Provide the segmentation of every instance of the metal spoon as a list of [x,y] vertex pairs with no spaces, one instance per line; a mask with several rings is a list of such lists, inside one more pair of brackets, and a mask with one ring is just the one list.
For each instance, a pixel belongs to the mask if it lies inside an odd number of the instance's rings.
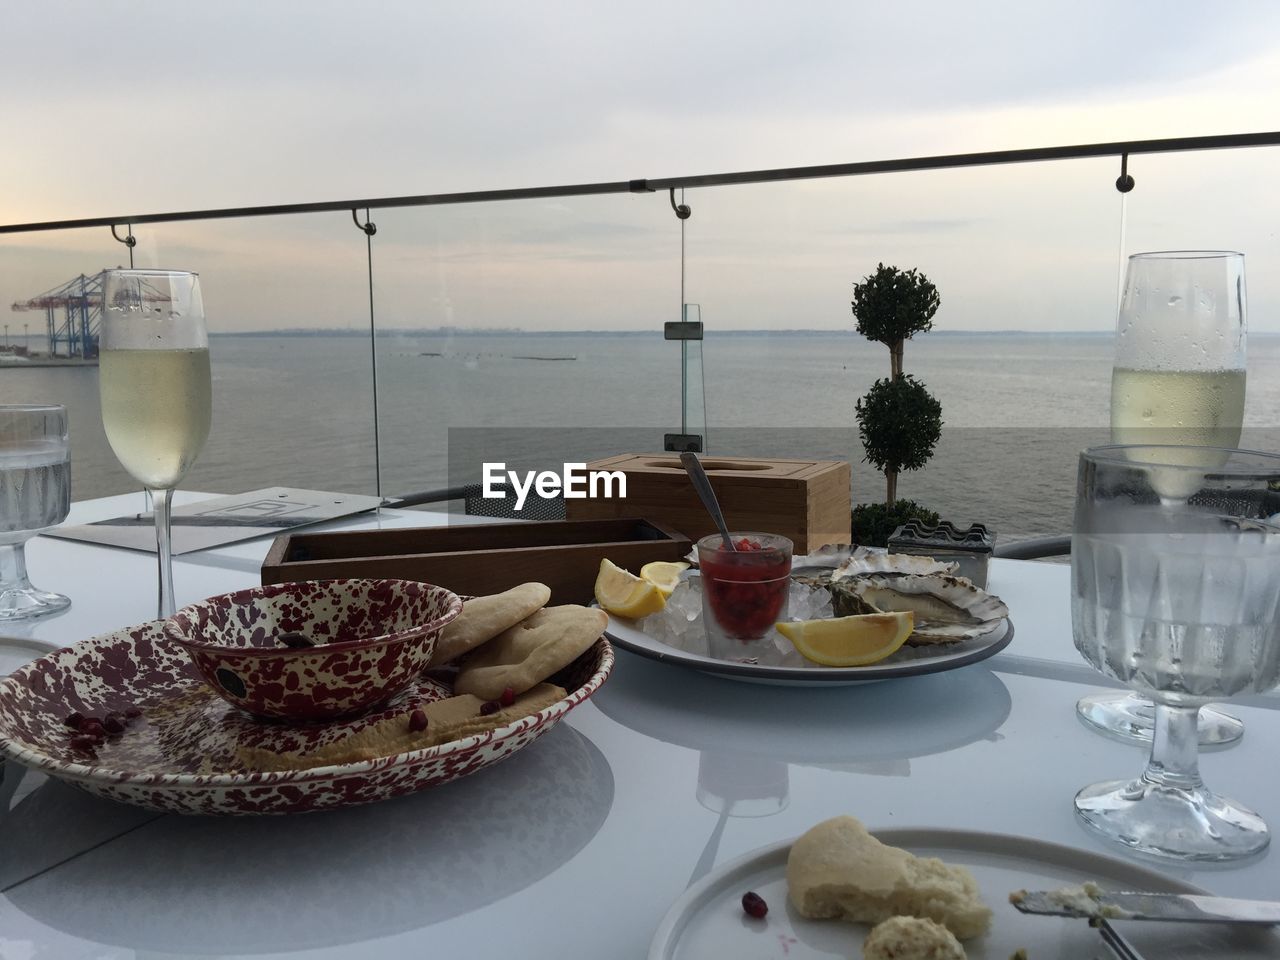
[[729,551],[735,551],[725,520],[709,480],[695,453],[685,452],[680,455],[681,462],[689,476],[695,489],[716,525],[724,541],[725,549]]

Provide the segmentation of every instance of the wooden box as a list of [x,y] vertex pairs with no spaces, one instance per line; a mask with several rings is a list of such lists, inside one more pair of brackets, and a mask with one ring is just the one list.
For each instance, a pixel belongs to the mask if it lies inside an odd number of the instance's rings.
[[[731,530],[756,531],[780,534],[793,540],[797,556],[829,543],[849,543],[851,532],[851,466],[842,461],[705,457],[701,460]],[[643,515],[667,525],[694,540],[716,531],[676,454],[626,454],[590,463],[587,469],[619,471],[626,475],[626,498],[566,499],[566,516],[577,519]]]
[[301,580],[352,577],[399,578],[429,582],[466,595],[488,595],[531,581],[541,582],[551,587],[553,603],[590,603],[594,598],[594,586],[602,557],[636,573],[646,563],[656,560],[679,561],[692,549],[689,539],[661,524],[633,517],[456,525],[443,527],[334,532],[292,533],[276,538],[261,568],[262,584]]

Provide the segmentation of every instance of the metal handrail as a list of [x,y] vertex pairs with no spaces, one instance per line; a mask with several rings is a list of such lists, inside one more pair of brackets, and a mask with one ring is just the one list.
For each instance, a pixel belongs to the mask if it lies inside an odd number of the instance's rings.
[[992,551],[997,558],[1025,560],[1067,555],[1071,554],[1071,535],[1060,535],[1025,540],[998,546]]
[[381,501],[383,506],[401,508],[405,508],[425,504],[461,500],[474,495],[479,486],[478,484],[467,484],[390,496]]
[[643,179],[583,184],[241,207],[90,218],[0,225],[0,234],[187,221],[405,207],[624,193],[646,193],[664,190],[943,169],[1112,156],[1126,160],[1128,155],[1271,146],[1280,146],[1280,131],[1243,134],[1142,140],[945,155],[653,179]]

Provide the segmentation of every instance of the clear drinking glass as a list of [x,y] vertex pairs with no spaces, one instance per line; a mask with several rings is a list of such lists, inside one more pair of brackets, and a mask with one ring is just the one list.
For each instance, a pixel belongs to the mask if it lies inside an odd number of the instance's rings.
[[70,507],[70,470],[67,414],[62,404],[0,405],[0,621],[37,617],[66,609],[71,601],[65,596],[35,589],[27,577],[24,543],[34,536],[63,522]]
[[[1198,711],[1209,701],[1268,690],[1280,682],[1280,455],[1178,446],[1108,446],[1085,451],[1080,459],[1072,550],[1072,620],[1075,645],[1087,661],[1104,674],[1125,683],[1154,700],[1154,734],[1149,762],[1140,778],[1095,784],[1080,791],[1074,800],[1078,817],[1103,835],[1144,853],[1190,860],[1227,860],[1259,852],[1270,842],[1266,824],[1251,811],[1206,789],[1198,773]],[[1170,487],[1191,491],[1185,497],[1168,497]]]
[[793,542],[779,535],[750,532],[729,534],[736,548],[727,550],[719,533],[703,537],[696,545],[702,590],[703,616],[711,657],[734,661],[753,661],[771,650],[775,623],[784,619],[789,590]]
[[171,494],[195,461],[206,440],[211,424],[211,379],[206,325],[198,277],[194,273],[159,270],[112,270],[104,278],[99,364],[103,422],[109,443],[124,468],[152,494],[159,566],[159,616],[165,618],[175,613],[170,545]]
[[[1227,251],[1170,251],[1135,254],[1129,259],[1117,326],[1111,400],[1111,441],[1119,444],[1192,445],[1224,449],[1239,446],[1243,418],[1246,370],[1246,304],[1243,254]],[[1121,738],[1146,743],[1151,741],[1155,711],[1150,701],[1137,695],[1108,692],[1083,697],[1077,704],[1078,714],[1090,725]],[[1201,710],[1199,736],[1201,745],[1221,745],[1239,740],[1244,730],[1239,720],[1212,708]],[[1178,497],[1185,492],[1167,488],[1164,495]]]

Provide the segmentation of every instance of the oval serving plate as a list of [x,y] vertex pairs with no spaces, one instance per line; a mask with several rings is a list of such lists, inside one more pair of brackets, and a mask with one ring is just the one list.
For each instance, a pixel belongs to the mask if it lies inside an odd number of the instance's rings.
[[675,647],[647,634],[639,622],[612,615],[605,635],[624,650],[661,662],[674,664],[729,679],[773,685],[814,686],[848,685],[935,673],[955,669],[985,660],[1007,647],[1014,637],[1014,624],[1007,617],[985,635],[954,643],[905,646],[883,661],[865,667],[827,667],[814,664],[795,666],[752,663],[712,658],[705,653],[705,639],[700,650]]
[[[338,739],[355,729],[449,695],[448,687],[426,678],[373,712],[351,720],[322,724],[263,723],[235,709],[210,690],[183,650],[166,639],[161,620],[99,636],[32,661],[0,683],[0,754],[105,798],[162,811],[198,814],[277,814],[365,804],[443,784],[514,754],[550,730],[571,709],[591,696],[610,675],[615,657],[604,637],[552,680],[568,690],[566,698],[506,726],[439,745],[370,760],[300,770],[267,772],[249,769],[237,760],[239,749],[261,747],[282,751]],[[64,719],[73,709],[89,715],[131,708],[139,708],[143,715],[91,757],[73,749]]]

